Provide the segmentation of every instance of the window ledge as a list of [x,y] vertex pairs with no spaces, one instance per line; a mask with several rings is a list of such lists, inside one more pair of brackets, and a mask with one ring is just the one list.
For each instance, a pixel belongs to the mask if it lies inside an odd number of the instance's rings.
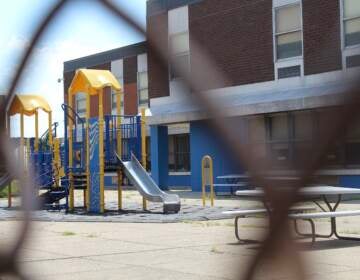
[[186,176],[191,175],[191,172],[169,172],[168,175],[171,176]]

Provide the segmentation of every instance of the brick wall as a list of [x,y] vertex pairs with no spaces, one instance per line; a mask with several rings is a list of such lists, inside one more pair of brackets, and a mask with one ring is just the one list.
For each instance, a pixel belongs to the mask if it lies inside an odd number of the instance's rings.
[[134,56],[132,57],[128,57],[124,59],[124,113],[127,115],[133,115],[137,114],[138,108],[138,104],[137,99],[138,101],[137,92],[137,58],[138,57]]
[[[148,61],[149,85],[148,83],[149,91],[149,98],[154,98],[161,97],[169,95],[169,78],[168,69],[167,65],[164,66],[159,64],[159,58],[156,52],[153,51],[148,48]],[[156,47],[160,49],[162,54],[167,58],[168,50],[168,16],[167,12],[163,12],[163,13],[148,17],[147,20],[147,39],[153,43]]]
[[[203,89],[209,89],[274,80],[273,50],[272,31],[272,0],[230,0],[224,1],[210,0],[206,0],[199,3],[189,6],[190,38],[190,44],[192,76],[196,76],[198,80],[207,81],[203,83]],[[219,71],[224,74],[227,80],[223,83],[219,84],[214,77],[209,76],[208,72],[200,66],[201,62],[198,55],[195,51],[194,44],[198,44],[200,52],[207,54],[213,61]]]
[[342,66],[341,55],[341,47],[340,14],[339,0],[303,0],[303,23],[304,29],[303,33],[304,39],[304,67],[305,75],[315,74],[329,71],[340,70]]

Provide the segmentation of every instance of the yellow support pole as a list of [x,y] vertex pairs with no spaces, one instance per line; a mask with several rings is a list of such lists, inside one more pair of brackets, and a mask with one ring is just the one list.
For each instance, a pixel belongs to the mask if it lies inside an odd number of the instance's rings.
[[[213,208],[214,204],[214,194],[213,175],[213,163],[212,158],[208,155],[207,155],[202,158],[201,168],[202,166],[202,203],[204,207],[206,204],[206,186],[209,185],[210,187],[210,195],[211,205]],[[208,174],[205,173],[205,169],[209,169]]]
[[86,180],[87,184],[86,191],[86,208],[88,212],[90,209],[90,146],[89,131],[90,107],[90,96],[88,93],[86,96]]
[[[68,120],[68,132],[69,138],[68,142],[69,150],[69,165],[70,169],[69,174],[69,180],[70,184],[69,189],[69,207],[70,211],[74,211],[74,194],[73,175],[71,169],[73,166],[73,125],[72,118],[71,118],[67,116]],[[72,95],[70,90],[69,89],[68,96],[68,106],[72,107]],[[68,114],[73,114],[70,112],[68,112]]]
[[8,187],[8,208],[11,208],[12,206],[12,183],[10,180]]
[[20,160],[23,164],[24,169],[25,168],[25,164],[24,147],[24,116],[23,111],[20,116],[20,148]]
[[[142,150],[141,148],[142,154],[142,164],[145,170],[146,170],[147,165],[146,160],[146,119],[145,108],[141,108],[141,144]],[[145,197],[143,197],[143,210],[147,210],[147,202]]]
[[53,141],[52,126],[52,114],[51,110],[48,114],[48,119],[49,135],[49,145],[51,150],[53,150]]
[[36,108],[35,113],[35,146],[34,144],[35,148],[35,152],[38,152],[39,150],[39,124],[38,115],[38,111]]
[[[117,91],[116,94],[117,120],[116,124],[117,124],[116,130],[117,128],[117,153],[121,158],[122,154],[122,141],[121,122],[121,91]],[[117,173],[118,179],[118,210],[122,210],[122,173],[120,169],[119,169]]]
[[99,101],[99,121],[98,119],[99,125],[99,161],[100,159],[99,168],[100,191],[100,212],[104,214],[105,208],[104,185],[104,128],[103,107],[103,91],[102,89],[98,91]]

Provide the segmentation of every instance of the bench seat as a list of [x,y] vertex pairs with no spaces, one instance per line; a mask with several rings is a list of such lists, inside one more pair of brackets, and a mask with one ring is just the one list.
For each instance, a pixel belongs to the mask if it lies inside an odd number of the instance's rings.
[[[237,217],[235,216],[243,217],[247,217],[256,215],[261,214],[268,214],[268,210],[264,208],[262,210],[261,208],[259,209],[234,210],[226,211],[225,211],[221,213],[230,217]],[[296,207],[291,207],[289,211],[292,212],[298,212],[313,211],[317,209],[315,207],[307,206],[294,206]]]
[[355,216],[360,215],[360,210],[354,210],[352,211],[346,211],[326,212],[307,213],[303,213],[289,214],[289,218],[292,219],[309,219],[328,218],[333,218],[342,217]]

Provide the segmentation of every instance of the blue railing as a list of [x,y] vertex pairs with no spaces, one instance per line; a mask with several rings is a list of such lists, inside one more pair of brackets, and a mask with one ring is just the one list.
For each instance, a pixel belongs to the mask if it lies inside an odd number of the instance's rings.
[[[120,129],[122,142],[121,144],[122,152],[121,156],[122,160],[126,161],[131,159],[131,152],[138,158],[142,157],[141,156],[141,116],[107,115],[105,117],[105,162],[110,165],[114,164],[117,162],[115,154],[117,150],[117,133]],[[121,120],[121,124],[118,129],[118,121],[119,117]]]

